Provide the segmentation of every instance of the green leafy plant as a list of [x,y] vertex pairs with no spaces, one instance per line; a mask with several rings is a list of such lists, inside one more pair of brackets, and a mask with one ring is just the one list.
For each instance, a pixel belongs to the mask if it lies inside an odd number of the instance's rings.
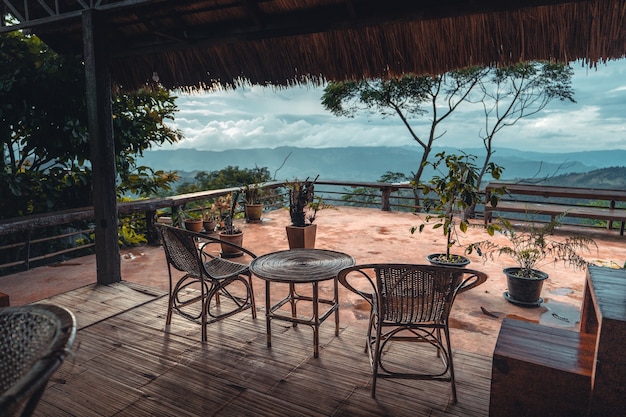
[[507,255],[516,263],[519,268],[518,276],[528,278],[535,278],[539,276],[536,272],[546,262],[561,262],[576,269],[584,269],[589,263],[580,254],[580,252],[589,251],[594,246],[597,250],[597,245],[593,239],[584,236],[576,235],[567,236],[563,239],[557,239],[553,238],[557,229],[561,226],[560,220],[564,214],[544,224],[538,224],[527,219],[525,226],[514,226],[512,222],[506,219],[499,218],[494,225],[489,234],[493,236],[497,230],[508,238],[509,244],[501,245],[490,240],[486,240],[470,244],[466,249],[466,253],[475,252],[486,259],[492,259],[496,256]]
[[123,247],[136,246],[140,244],[147,243],[145,235],[137,232],[132,224],[123,224],[119,230],[119,239],[118,241],[119,245]]
[[[455,262],[459,256],[450,254],[450,248],[456,244],[458,239],[457,225],[460,231],[465,233],[469,225],[468,219],[464,217],[465,210],[481,200],[478,181],[480,170],[474,163],[476,156],[467,154],[458,155],[441,152],[436,155],[437,159],[434,163],[426,162],[434,169],[436,174],[426,183],[417,185],[421,190],[424,196],[424,208],[427,213],[422,224],[413,227],[409,230],[412,234],[417,231],[422,232],[427,224],[432,224],[432,229],[441,229],[446,239],[445,259],[439,260]],[[487,172],[495,179],[499,179],[503,168],[491,162],[487,168]],[[492,205],[496,205],[502,190],[492,191]]]

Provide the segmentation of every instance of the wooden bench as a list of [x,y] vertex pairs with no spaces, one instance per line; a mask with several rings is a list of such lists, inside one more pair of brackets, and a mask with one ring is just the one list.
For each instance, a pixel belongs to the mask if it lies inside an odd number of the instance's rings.
[[587,273],[581,316],[580,332],[507,318],[503,320],[493,357],[490,405],[490,416],[565,416],[622,417],[626,415],[626,322],[626,270],[590,266]]
[[514,319],[505,318],[502,323],[493,358],[490,405],[490,417],[561,416],[586,416],[590,400],[592,384],[591,379],[595,346],[595,338],[590,334],[532,323]]
[[[563,215],[574,218],[581,218],[607,221],[607,227],[611,230],[613,222],[620,222],[620,235],[624,235],[624,231],[626,220],[626,208],[616,208],[616,202],[626,202],[626,190],[617,190],[590,188],[564,187],[526,184],[514,184],[499,182],[492,182],[487,185],[485,192],[485,205],[484,216],[485,226],[492,220],[493,212],[500,212],[523,213],[542,215],[548,215],[553,219],[558,216]],[[525,201],[521,199],[511,200],[502,198],[495,208],[489,203],[492,190],[503,187],[506,189],[507,195],[514,196],[526,196],[541,197],[547,201]],[[567,202],[567,200],[578,199],[607,202],[607,207],[601,207],[586,205],[577,205]]]

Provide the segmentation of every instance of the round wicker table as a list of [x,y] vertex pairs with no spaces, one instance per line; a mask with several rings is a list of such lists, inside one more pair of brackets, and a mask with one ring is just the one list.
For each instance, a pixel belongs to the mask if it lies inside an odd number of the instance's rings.
[[[344,253],[327,250],[315,249],[292,249],[267,254],[254,259],[250,265],[251,272],[265,281],[266,295],[266,312],[267,346],[271,348],[271,320],[275,319],[291,322],[294,327],[298,324],[310,325],[313,329],[314,337],[314,358],[319,357],[319,325],[331,315],[335,313],[335,335],[339,334],[339,317],[338,286],[337,275],[340,270],[355,264],[355,260],[350,256]],[[285,298],[272,306],[270,298],[270,283],[289,283],[289,293]],[[318,286],[319,282],[334,279],[333,299],[320,299]],[[312,302],[313,317],[307,318],[298,317],[296,303],[302,300]],[[312,284],[312,296],[298,294],[295,290],[295,284]],[[278,310],[287,303],[291,304],[291,315],[281,314]],[[330,305],[329,309],[320,317],[319,303]]]

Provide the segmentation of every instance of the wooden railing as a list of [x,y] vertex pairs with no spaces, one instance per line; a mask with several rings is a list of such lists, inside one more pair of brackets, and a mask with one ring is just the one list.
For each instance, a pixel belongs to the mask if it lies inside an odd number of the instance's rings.
[[[89,235],[94,233],[93,221],[94,215],[93,206],[76,209],[28,216],[0,221],[0,274],[10,273],[46,262],[54,262],[65,257],[81,256],[93,248]],[[323,196],[325,202],[334,205],[356,205],[370,207],[378,207],[383,211],[398,210],[407,211],[415,209],[410,184],[393,184],[370,182],[316,181],[315,195]],[[214,199],[238,190],[239,186],[225,189],[204,191],[179,195],[118,203],[118,216],[140,215],[146,223],[144,232],[149,243],[154,244],[159,241],[154,224],[158,215],[171,216],[181,208],[190,211],[200,211]],[[276,209],[284,206],[286,200],[285,182],[270,182],[261,185],[275,191],[272,196],[272,200],[267,202],[266,209]],[[350,194],[356,190],[360,193],[358,197],[350,198]],[[195,207],[187,208],[193,203],[200,203]],[[8,253],[15,254],[10,260]]]

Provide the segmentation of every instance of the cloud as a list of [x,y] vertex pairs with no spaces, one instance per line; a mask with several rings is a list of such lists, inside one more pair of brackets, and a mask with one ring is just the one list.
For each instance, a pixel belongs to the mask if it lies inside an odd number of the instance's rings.
[[[284,89],[249,86],[233,90],[189,95],[179,94],[177,119],[170,124],[183,132],[185,139],[177,144],[162,147],[167,148],[181,147],[208,150],[275,148],[281,146],[314,147],[377,146],[402,146],[417,145],[398,117],[391,116],[386,118],[362,112],[352,118],[336,117],[321,106],[322,87],[301,86]],[[548,152],[581,151],[591,149],[626,149],[626,72],[626,59],[589,69],[574,63],[573,86],[577,103],[552,102],[539,114],[503,129],[494,140],[495,146]],[[434,144],[462,148],[482,147],[480,133],[484,131],[484,121],[482,107],[475,105],[458,109],[453,116],[442,124],[438,134],[444,135]],[[410,121],[419,137],[426,139],[430,125],[429,120],[423,118]]]

